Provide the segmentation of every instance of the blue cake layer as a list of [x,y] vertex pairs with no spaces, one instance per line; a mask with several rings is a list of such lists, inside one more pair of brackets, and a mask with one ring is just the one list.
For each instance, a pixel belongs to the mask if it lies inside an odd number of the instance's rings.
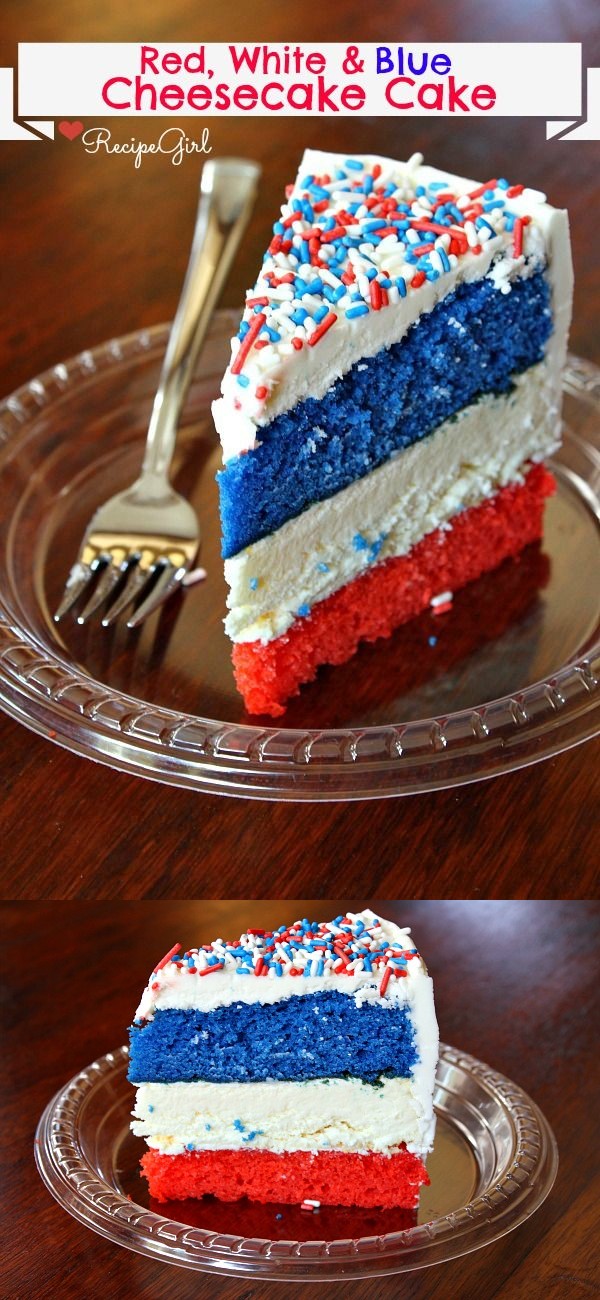
[[252,542],[272,532],[316,501],[326,499],[427,434],[482,394],[510,392],[512,376],[541,360],[552,328],[549,287],[543,272],[515,281],[509,293],[499,292],[488,278],[460,286],[416,322],[401,341],[355,364],[321,400],[307,399],[260,430],[261,446],[229,462],[218,474],[224,557],[232,556]]
[[160,1009],[151,1021],[131,1028],[129,1078],[133,1083],[189,1081],[238,1082],[269,1079],[299,1080],[350,1075],[372,1081],[383,1073],[409,1078],[417,1059],[411,1016],[404,1007],[365,1003],[359,1008],[352,997],[335,991],[291,997],[270,1005],[238,1003],[206,1013],[195,1010]]

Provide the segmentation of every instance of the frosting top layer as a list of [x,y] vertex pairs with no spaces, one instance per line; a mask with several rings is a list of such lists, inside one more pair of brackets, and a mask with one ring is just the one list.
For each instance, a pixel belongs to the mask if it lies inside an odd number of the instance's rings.
[[249,929],[234,944],[218,938],[213,943],[183,952],[179,943],[161,959],[152,973],[136,1014],[136,1022],[151,1019],[157,1010],[177,1007],[210,1010],[237,1002],[274,1002],[283,997],[332,989],[355,996],[357,1001],[413,1001],[415,983],[427,978],[424,965],[409,932],[367,910],[357,914],[349,914],[328,922],[311,922],[306,919],[273,931]]
[[222,384],[223,397],[214,404],[214,416],[226,459],[254,447],[260,427],[307,395],[319,396],[362,355],[370,355],[402,337],[422,311],[428,311],[460,281],[492,274],[499,290],[509,289],[511,279],[545,263],[545,235],[553,212],[542,193],[495,178],[481,184],[424,166],[420,153],[405,162],[374,156],[352,158],[306,150],[295,184],[289,187],[258,280],[248,293],[239,333],[232,341],[232,356]]

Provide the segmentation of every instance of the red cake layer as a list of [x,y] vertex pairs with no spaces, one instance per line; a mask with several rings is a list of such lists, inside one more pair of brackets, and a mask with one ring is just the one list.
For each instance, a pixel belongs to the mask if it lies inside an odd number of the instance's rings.
[[343,664],[355,654],[360,642],[389,636],[395,628],[428,608],[432,597],[448,589],[453,592],[492,569],[542,535],[544,501],[555,490],[554,478],[542,464],[531,467],[523,484],[506,486],[490,499],[455,516],[450,529],[437,529],[418,542],[406,556],[392,558],[370,569],[313,607],[310,616],[296,621],[285,634],[266,644],[257,641],[233,644],[233,664],[236,683],[250,714],[282,715],[286,701],[315,676],[321,664]]
[[333,1151],[278,1153],[262,1150],[199,1150],[171,1156],[150,1149],[141,1160],[142,1171],[148,1182],[151,1196],[159,1202],[175,1199],[199,1198],[210,1193],[222,1201],[233,1201],[245,1196],[255,1201],[300,1204],[307,1198],[317,1200],[323,1204],[365,1207],[397,1207],[412,1208],[417,1206],[420,1186],[430,1182],[424,1165],[419,1157],[403,1149],[389,1156],[374,1153],[365,1155]]

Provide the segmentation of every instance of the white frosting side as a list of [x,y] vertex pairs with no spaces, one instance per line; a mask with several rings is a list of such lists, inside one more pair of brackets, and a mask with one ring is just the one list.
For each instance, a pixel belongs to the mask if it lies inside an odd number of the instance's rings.
[[421,1156],[432,1149],[435,1125],[429,1092],[423,1097],[411,1079],[385,1077],[374,1086],[357,1079],[338,1078],[288,1082],[211,1083],[203,1082],[142,1084],[137,1090],[131,1130],[159,1152],[174,1155],[189,1149],[260,1149],[278,1152],[331,1150],[349,1152],[389,1154],[403,1144]]
[[464,409],[422,441],[413,445],[327,501],[319,502],[225,562],[225,575],[230,588],[226,631],[234,641],[271,640],[288,630],[301,609],[309,609],[363,572],[374,562],[405,554],[428,533],[450,525],[456,513],[481,502],[507,484],[521,481],[527,462],[543,460],[557,448],[560,435],[560,412],[552,362],[545,360],[516,377],[514,390],[506,396],[487,395]]
[[[549,347],[557,373],[563,362],[571,307],[572,283],[567,214],[551,207],[540,192],[529,189],[507,201],[511,212],[532,219],[524,231],[523,256],[512,257],[513,235],[502,228],[504,219],[499,209],[485,214],[496,233],[487,238],[479,252],[450,257],[450,268],[433,281],[429,279],[402,298],[392,289],[388,307],[351,319],[344,314],[351,297],[333,305],[337,320],[315,346],[304,346],[298,352],[293,347],[294,326],[283,321],[281,340],[249,354],[243,368],[249,384],[242,388],[228,366],[222,385],[222,397],[213,404],[213,414],[225,461],[253,448],[260,440],[260,428],[307,397],[321,398],[341,375],[347,372],[355,362],[399,341],[423,312],[428,312],[460,283],[480,279],[489,274],[500,291],[507,291],[514,276],[529,274],[548,262],[556,330]],[[478,182],[414,162],[406,163],[371,155],[361,158],[370,168],[375,163],[382,167],[381,183],[392,182],[407,200],[414,197],[415,186],[445,181],[459,199],[474,189]],[[400,244],[384,240],[369,253],[369,260],[384,276],[413,278],[415,268],[405,263]],[[307,173],[333,172],[344,156],[307,150],[303,157],[293,191],[281,212],[289,217],[293,199],[303,193],[300,183]],[[266,293],[264,275],[284,270],[280,254],[264,263],[252,296]],[[296,303],[290,286],[275,291],[283,303],[287,294]],[[236,338],[232,342],[232,361],[240,344]],[[317,272],[307,268],[308,283]],[[309,309],[318,305],[308,299]],[[256,397],[266,389],[267,397]]]

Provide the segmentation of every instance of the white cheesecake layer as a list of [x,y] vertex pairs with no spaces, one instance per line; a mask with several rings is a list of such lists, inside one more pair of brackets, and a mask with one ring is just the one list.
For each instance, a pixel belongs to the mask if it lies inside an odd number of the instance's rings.
[[276,1152],[333,1150],[358,1153],[375,1152],[389,1154],[403,1142],[412,1151],[422,1155],[432,1149],[435,1125],[430,1093],[423,1097],[411,1079],[385,1077],[374,1086],[357,1079],[321,1079],[297,1082],[207,1083],[154,1083],[139,1085],[133,1115],[132,1131],[161,1153],[176,1155],[187,1149],[264,1149]]
[[[498,291],[508,292],[513,279],[546,267],[551,289],[554,332],[546,348],[558,389],[560,372],[564,363],[572,299],[572,273],[567,212],[553,208],[539,191],[528,189],[508,201],[511,213],[532,218],[524,233],[524,252],[519,258],[512,257],[513,235],[502,230],[488,238],[480,253],[467,252],[459,258],[436,281],[427,281],[401,299],[394,290],[388,307],[351,320],[344,312],[351,304],[349,296],[334,307],[338,320],[315,347],[304,346],[299,352],[293,348],[294,324],[281,318],[276,321],[282,340],[250,353],[243,366],[248,385],[242,388],[228,366],[221,387],[222,396],[213,405],[213,418],[222,444],[224,461],[250,450],[260,442],[260,428],[308,397],[319,398],[362,357],[371,356],[401,340],[422,313],[430,311],[461,283],[476,281],[489,274]],[[421,164],[419,154],[407,163],[367,154],[363,159],[369,166],[378,162],[382,168],[381,183],[397,185],[407,199],[414,194],[415,186],[445,181],[459,198],[476,188],[476,181]],[[290,215],[292,201],[302,193],[301,180],[308,173],[333,172],[344,156],[307,149],[303,157],[293,191],[282,210],[283,217]],[[404,276],[409,283],[414,274],[397,243],[387,244],[385,240],[369,254],[369,261],[388,277]],[[262,277],[271,271],[280,272],[287,268],[267,257],[252,293],[259,296],[271,294]],[[504,222],[500,212],[485,213],[492,228]],[[295,273],[312,280],[313,268],[297,268]],[[293,300],[292,290],[284,286],[276,291],[284,303],[286,291]],[[232,339],[232,361],[239,347],[239,339]],[[266,401],[255,397],[264,387],[269,391]],[[319,304],[303,299],[309,309]],[[331,201],[335,209],[335,189]]]
[[546,359],[516,378],[511,394],[482,397],[423,439],[327,500],[318,503],[225,562],[225,573],[230,589],[225,630],[234,641],[268,641],[283,634],[299,615],[364,572],[374,562],[405,554],[428,533],[449,525],[456,513],[481,502],[507,484],[521,481],[526,462],[542,461],[558,447],[560,436],[560,412],[551,362]]

